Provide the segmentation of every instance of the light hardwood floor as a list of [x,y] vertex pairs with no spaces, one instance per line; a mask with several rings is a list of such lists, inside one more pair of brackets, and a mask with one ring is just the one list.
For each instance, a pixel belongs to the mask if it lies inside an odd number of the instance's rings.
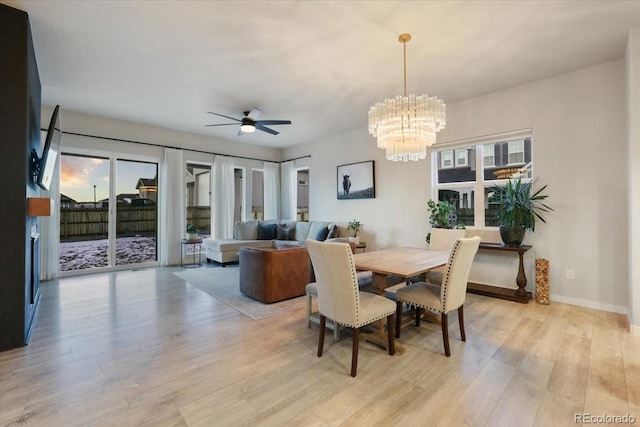
[[440,326],[423,322],[420,328],[406,326],[400,340],[407,352],[393,356],[370,344],[361,343],[357,378],[349,377],[351,344],[349,336],[336,344],[328,333],[322,358],[316,357],[318,326],[308,329],[303,308],[256,322],[172,275],[174,267],[81,276],[42,283],[42,297],[30,345],[0,353],[0,425],[48,426],[374,426],[460,426],[528,426],[575,425],[574,413],[634,415],[640,425],[640,337],[628,334],[625,316],[557,303],[545,307],[532,302],[526,305],[469,294],[465,306],[467,342],[461,343],[456,315],[450,316],[451,358],[444,357]]

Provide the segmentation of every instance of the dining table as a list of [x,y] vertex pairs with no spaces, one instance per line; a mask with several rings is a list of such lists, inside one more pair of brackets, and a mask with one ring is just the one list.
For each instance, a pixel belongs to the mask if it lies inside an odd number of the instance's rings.
[[[449,255],[448,251],[437,251],[424,248],[402,247],[390,248],[366,252],[353,255],[355,266],[357,270],[372,272],[372,286],[375,292],[381,295],[385,295],[386,289],[390,286],[387,279],[389,275],[397,276],[407,281],[412,278],[423,274],[435,268],[446,265]],[[367,340],[386,348],[387,338],[386,328],[383,320],[374,325],[374,334],[367,337]],[[396,344],[396,352],[401,354],[405,351],[401,345]]]

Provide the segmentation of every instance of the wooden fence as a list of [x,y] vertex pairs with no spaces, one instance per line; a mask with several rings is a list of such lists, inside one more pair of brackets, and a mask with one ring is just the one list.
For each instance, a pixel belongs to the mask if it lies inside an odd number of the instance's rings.
[[192,207],[187,207],[187,224],[193,224],[199,230],[200,234],[205,235],[210,235],[211,227],[210,229],[211,220],[210,207],[206,206],[205,207],[199,206],[194,206]]
[[[108,235],[108,208],[84,208],[80,209],[61,209],[60,214],[60,242],[95,240],[100,239],[106,239]],[[116,237],[142,236],[155,237],[157,228],[157,211],[156,206],[118,206],[116,212]]]
[[[60,241],[64,242],[103,239],[108,238],[108,208],[82,208],[78,209],[62,209],[60,213]],[[157,233],[157,206],[118,206],[116,212],[116,237],[142,236],[155,237]],[[187,207],[187,223],[193,224],[199,229],[201,234],[210,235],[210,207]]]

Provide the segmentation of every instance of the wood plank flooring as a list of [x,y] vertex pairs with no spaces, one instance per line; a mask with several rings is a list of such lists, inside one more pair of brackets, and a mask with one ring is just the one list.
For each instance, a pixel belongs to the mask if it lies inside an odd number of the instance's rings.
[[368,343],[361,343],[357,378],[349,377],[351,341],[348,336],[337,343],[327,334],[323,358],[316,357],[318,326],[308,329],[304,309],[254,321],[173,275],[177,268],[157,268],[66,278],[41,284],[42,297],[30,345],[0,353],[0,425],[61,426],[417,426],[431,425],[512,426],[575,426],[574,413],[633,415],[640,425],[640,337],[628,334],[625,316],[557,303],[545,307],[532,302],[526,305],[470,294],[465,305],[467,343],[461,343],[456,315],[450,316],[451,358],[444,357],[440,326],[423,322],[422,327],[407,326],[400,339],[407,353],[393,356]]

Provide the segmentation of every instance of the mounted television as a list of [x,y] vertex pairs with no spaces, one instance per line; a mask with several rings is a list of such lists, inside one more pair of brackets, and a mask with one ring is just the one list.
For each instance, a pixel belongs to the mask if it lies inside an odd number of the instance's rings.
[[41,158],[40,158],[38,171],[37,184],[44,190],[49,191],[57,158],[59,154],[59,148],[62,134],[61,129],[59,111],[59,104],[55,108],[50,121]]

